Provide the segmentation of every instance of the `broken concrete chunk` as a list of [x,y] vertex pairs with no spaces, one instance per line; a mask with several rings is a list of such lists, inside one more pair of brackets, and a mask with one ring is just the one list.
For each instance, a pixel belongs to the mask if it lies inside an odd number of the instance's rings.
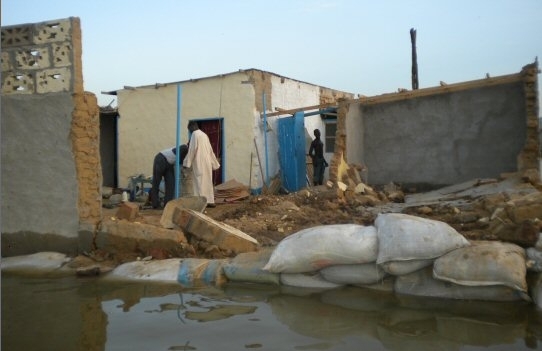
[[188,196],[172,200],[167,203],[162,214],[161,218],[160,223],[163,228],[169,229],[173,229],[175,226],[172,220],[173,214],[176,208],[185,208],[193,210],[198,212],[202,212],[206,207],[207,201],[205,197],[201,196]]
[[175,207],[172,221],[184,231],[205,241],[218,246],[221,250],[230,250],[236,254],[247,252],[254,251],[258,248],[258,244],[257,240],[241,231],[226,224],[218,222],[203,214],[190,209]]
[[364,194],[368,192],[374,192],[374,190],[369,186],[363,183],[358,183],[355,187],[354,192],[357,194]]
[[171,257],[181,257],[191,251],[184,233],[180,230],[176,230],[166,229],[148,224],[125,221],[116,221],[108,219],[104,219],[101,229],[96,233],[95,240],[95,244],[97,249],[107,252],[114,252],[134,253],[150,255],[156,250],[161,250],[164,256]]
[[134,221],[137,217],[139,214],[139,205],[135,203],[129,202],[123,202],[119,207],[118,212],[117,210],[116,217],[119,219],[125,219],[129,221]]
[[527,266],[528,270],[538,272],[542,272],[542,250],[538,250],[533,247],[531,247],[526,249],[526,253],[528,261],[528,265]]

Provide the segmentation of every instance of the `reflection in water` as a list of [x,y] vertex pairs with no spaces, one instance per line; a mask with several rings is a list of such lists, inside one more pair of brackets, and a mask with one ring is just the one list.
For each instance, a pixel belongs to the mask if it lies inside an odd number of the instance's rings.
[[188,311],[184,314],[187,319],[194,320],[200,322],[207,322],[219,320],[228,318],[236,315],[247,314],[253,314],[257,307],[253,306],[229,305],[218,305],[211,307],[206,311]]
[[188,342],[184,345],[180,346],[172,346],[167,349],[170,350],[180,350],[184,351],[193,350],[197,350],[197,348],[195,347],[190,346]]
[[101,307],[101,298],[94,295],[83,298],[79,295],[80,283],[73,279],[13,279],[2,275],[2,331],[1,350],[103,350],[106,340],[107,317]]
[[356,350],[360,349],[383,350],[467,350],[476,348],[524,350],[542,348],[542,312],[533,305],[522,302],[491,302],[433,299],[396,295],[390,292],[351,287],[321,291],[256,284],[229,284],[221,289],[213,288],[184,289],[178,285],[103,282],[98,279],[59,278],[55,279],[33,279],[2,276],[2,350],[132,350],[136,349],[193,350],[217,349],[228,350],[250,349],[279,350],[285,349],[308,350]]
[[533,342],[533,334],[537,334],[534,340],[540,342],[541,332],[535,333],[542,327],[540,311],[536,312],[534,306],[523,302],[503,303],[476,301],[465,301],[403,297],[397,298],[394,294],[350,287],[332,290],[311,296],[282,295],[271,298],[269,302],[277,319],[281,321],[297,332],[306,336],[340,339],[348,336],[355,335],[379,340],[389,350],[455,350],[467,345],[488,347],[492,345],[513,345],[519,341],[525,340],[527,347],[542,347]]

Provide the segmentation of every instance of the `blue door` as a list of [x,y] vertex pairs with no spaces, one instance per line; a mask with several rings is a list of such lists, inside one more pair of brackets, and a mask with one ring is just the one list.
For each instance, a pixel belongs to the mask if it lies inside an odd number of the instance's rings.
[[298,112],[292,117],[285,117],[278,120],[278,129],[279,155],[281,170],[282,184],[285,189],[291,192],[297,191],[306,186],[306,157],[304,127],[304,112]]

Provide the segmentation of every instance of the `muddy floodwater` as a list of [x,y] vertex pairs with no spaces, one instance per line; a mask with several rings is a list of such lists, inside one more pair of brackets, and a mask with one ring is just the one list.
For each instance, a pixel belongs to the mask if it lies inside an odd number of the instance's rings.
[[207,287],[187,289],[176,285],[107,282],[94,278],[40,278],[3,275],[1,283],[1,351],[38,350],[239,350],[522,350],[542,349],[542,313],[535,305],[521,302],[507,303],[410,298],[386,292],[350,287],[318,292],[304,289],[248,284],[229,284],[221,289]]

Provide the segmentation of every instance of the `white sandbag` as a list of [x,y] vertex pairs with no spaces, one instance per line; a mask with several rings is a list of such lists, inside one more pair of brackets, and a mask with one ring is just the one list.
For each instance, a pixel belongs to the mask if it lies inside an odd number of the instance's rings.
[[33,254],[17,256],[7,257],[2,258],[0,267],[1,267],[2,272],[10,272],[24,274],[64,274],[73,274],[73,270],[69,269],[66,264],[72,260],[66,254],[55,252],[39,252]]
[[541,231],[538,235],[538,238],[536,243],[535,244],[535,248],[540,251],[542,251],[542,233]]
[[[379,214],[374,222],[377,229],[378,241],[378,252],[377,263],[381,264],[392,261],[429,260],[436,258],[450,251],[460,247],[468,246],[469,242],[465,238],[449,225],[443,222],[399,213],[390,213],[386,214]],[[409,273],[408,269],[403,269],[403,274]]]
[[128,262],[117,267],[106,276],[105,279],[110,280],[140,280],[145,281],[168,282],[176,283],[181,260],[177,258],[172,259]]
[[525,250],[517,245],[511,243],[507,243],[495,241],[473,241],[471,246],[458,249],[450,252],[435,260],[433,268],[433,276],[438,279],[468,286],[479,286],[504,285],[523,292],[527,292]]
[[539,250],[535,247],[531,247],[526,249],[526,253],[528,262],[528,270],[536,272],[542,272],[542,250]]
[[373,284],[382,280],[385,275],[383,269],[374,262],[373,263],[342,265],[335,265],[324,268],[320,271],[321,276],[326,280],[333,283],[349,285],[364,284]]
[[217,286],[221,286],[227,282],[227,278],[224,273],[223,268],[224,264],[229,260],[225,259],[208,259],[186,258],[181,260],[180,266],[178,272],[178,281],[182,286],[186,287]]
[[372,284],[357,284],[354,286],[366,289],[374,290],[384,292],[393,292],[394,290],[394,285],[396,277],[395,276],[387,275],[380,281],[376,283]]
[[275,249],[264,269],[276,273],[294,273],[313,272],[328,266],[340,264],[354,264],[375,262],[378,251],[378,245],[375,227],[352,224],[338,224],[334,225],[324,225],[305,229],[291,235],[282,240]]
[[542,311],[542,273],[534,273],[529,276],[531,278],[528,285],[529,287],[529,292],[532,299],[535,304],[537,305],[538,309]]
[[280,279],[279,274],[263,270],[263,268],[268,261],[273,251],[271,248],[265,248],[258,251],[242,253],[238,255],[229,262],[224,265],[223,268],[225,274],[229,280],[233,281],[259,283],[269,283],[279,285],[280,283]]
[[398,276],[395,280],[394,291],[399,294],[426,297],[432,297],[452,299],[492,301],[507,301],[530,300],[527,295],[509,287],[500,285],[486,286],[465,286],[436,279],[433,277],[431,267],[426,268],[409,274]]
[[407,274],[421,269],[428,266],[432,265],[435,259],[422,259],[420,260],[396,261],[390,261],[380,264],[380,265],[384,272],[395,276]]
[[341,285],[324,280],[321,275],[317,272],[312,272],[308,273],[280,273],[280,280],[281,284],[288,286],[295,287],[307,288],[326,289],[330,289],[340,287]]

